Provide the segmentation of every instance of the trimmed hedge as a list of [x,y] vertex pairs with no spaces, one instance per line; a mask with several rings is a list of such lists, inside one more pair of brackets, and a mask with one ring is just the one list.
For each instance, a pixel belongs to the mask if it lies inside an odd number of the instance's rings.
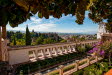
[[63,71],[65,72],[74,68],[75,68],[75,65],[71,65],[69,66],[64,68]]
[[17,69],[17,72],[15,73],[19,74],[21,70],[23,70],[23,74],[28,74],[28,71],[32,72],[37,71],[37,70],[46,68],[50,66],[64,62],[65,62],[72,59],[77,58],[78,59],[83,57],[81,56],[82,54],[85,55],[87,54],[81,53],[70,53],[72,54],[62,55],[57,57],[45,59],[46,60],[42,60],[35,62],[33,62],[28,64],[24,64],[20,65]]
[[50,73],[50,75],[59,75],[59,71],[55,72]]
[[84,64],[88,62],[86,61],[82,61],[84,62],[79,63],[79,67],[80,66]]

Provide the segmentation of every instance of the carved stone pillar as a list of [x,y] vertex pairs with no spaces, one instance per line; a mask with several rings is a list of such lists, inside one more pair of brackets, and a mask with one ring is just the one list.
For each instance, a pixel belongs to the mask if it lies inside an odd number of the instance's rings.
[[90,64],[90,56],[87,56],[87,62],[89,66]]
[[64,45],[62,48],[64,52],[62,53],[67,54],[67,52],[64,47]]
[[1,41],[2,37],[1,30],[1,25],[0,27],[0,61],[2,61],[2,46]]
[[74,52],[76,52],[76,46],[72,46],[73,49],[71,50]]
[[46,57],[45,50],[46,49],[42,49],[41,51],[44,58]]
[[78,69],[79,65],[79,60],[76,60],[76,71],[78,71],[79,67]]
[[58,46],[58,54],[63,55],[63,53],[60,46],[59,48]]
[[98,56],[94,57],[96,58],[96,61],[98,61]]
[[51,54],[52,52],[52,56],[57,56],[57,51],[56,53],[55,48],[50,48],[52,49]]
[[56,56],[58,56],[57,48],[54,49]]
[[49,53],[49,55],[52,57],[51,47],[50,49],[49,47],[49,51],[48,49]]
[[71,46],[68,46],[69,52],[72,53],[72,50]]
[[64,66],[62,65],[58,66],[60,67],[60,71],[59,75],[63,75],[63,70]]

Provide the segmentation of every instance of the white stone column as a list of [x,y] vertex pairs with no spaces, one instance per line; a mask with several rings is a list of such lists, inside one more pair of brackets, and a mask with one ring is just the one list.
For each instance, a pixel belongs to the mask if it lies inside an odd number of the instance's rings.
[[65,53],[68,54],[68,52],[67,47],[66,49],[64,45],[64,47]]
[[43,58],[46,58],[45,49],[42,49],[41,52],[43,56]]
[[68,45],[67,48],[67,52],[70,53],[70,50]]
[[61,47],[58,47],[58,49],[61,55],[63,55],[63,53]]
[[54,48],[54,50],[57,57],[58,55],[57,48]]
[[70,53],[72,53],[72,49],[70,45],[68,46]]
[[76,52],[76,48],[75,47],[77,46],[72,46],[72,51],[75,52]]
[[61,47],[62,53],[65,53],[65,51],[63,47],[64,46]]
[[49,53],[49,56],[52,57],[52,55],[51,48],[50,48],[48,49],[47,49]]
[[55,53],[53,49],[54,48],[50,48],[50,51],[52,55],[52,57]]

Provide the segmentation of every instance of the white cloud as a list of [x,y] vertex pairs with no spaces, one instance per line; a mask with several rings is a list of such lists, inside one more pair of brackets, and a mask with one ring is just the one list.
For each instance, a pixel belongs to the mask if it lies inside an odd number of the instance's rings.
[[49,19],[52,19],[53,17],[54,16],[49,16]]
[[42,22],[42,19],[39,18],[39,19],[34,18],[36,17],[31,17],[32,24],[33,22],[40,23]]
[[47,23],[45,24],[41,24],[33,26],[32,25],[29,29],[31,30],[34,29],[36,31],[49,31],[56,27],[56,24],[51,23]]
[[[36,31],[53,31],[53,30],[56,26],[56,24],[50,23],[45,23],[47,24],[42,24],[31,26],[29,26],[29,30],[32,31],[34,29]],[[22,27],[20,26],[13,28],[9,26],[7,26],[7,29],[10,30],[23,31],[27,30],[26,29],[26,26]]]
[[16,27],[14,28],[7,26],[7,30],[15,31],[13,30],[20,31],[25,31],[26,29],[26,25],[23,29],[23,27]]

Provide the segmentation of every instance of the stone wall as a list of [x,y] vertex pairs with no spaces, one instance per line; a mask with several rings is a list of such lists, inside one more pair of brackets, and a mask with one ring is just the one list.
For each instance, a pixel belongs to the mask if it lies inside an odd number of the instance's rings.
[[112,33],[105,33],[107,34],[103,34],[101,38],[101,42],[102,40],[103,42],[109,40],[107,41],[112,40]]
[[75,48],[76,46],[76,45],[80,44],[78,45],[85,46],[87,44],[92,45],[98,42],[98,40],[90,40],[92,41],[88,41],[76,43],[72,43],[58,44],[45,45],[37,46],[31,46],[17,47],[10,47],[8,48],[9,58],[9,63],[10,65],[19,64],[30,62],[34,62],[39,60],[43,60],[47,58],[57,57],[55,56],[57,56],[66,54],[76,52]]

